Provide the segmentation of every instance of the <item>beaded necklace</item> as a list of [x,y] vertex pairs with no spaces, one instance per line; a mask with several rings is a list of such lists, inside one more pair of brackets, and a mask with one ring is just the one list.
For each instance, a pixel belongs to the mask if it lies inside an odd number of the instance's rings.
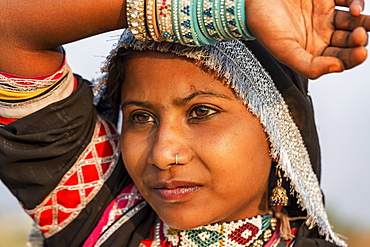
[[263,216],[256,216],[251,218],[228,222],[211,224],[188,230],[178,230],[168,227],[162,222],[157,222],[156,227],[155,241],[158,247],[164,238],[174,247],[217,247],[228,246],[233,247],[246,246],[261,247],[265,245],[270,239],[274,230],[275,230],[277,221],[270,213]]

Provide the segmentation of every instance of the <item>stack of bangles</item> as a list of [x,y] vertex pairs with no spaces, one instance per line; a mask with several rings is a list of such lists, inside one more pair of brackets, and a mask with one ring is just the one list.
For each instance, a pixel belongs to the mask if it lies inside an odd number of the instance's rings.
[[235,39],[253,40],[254,38],[248,29],[246,24],[245,5],[244,0],[126,0],[128,26],[135,38],[141,41],[146,41],[148,40],[174,42],[189,46],[211,45],[221,41],[225,41]]

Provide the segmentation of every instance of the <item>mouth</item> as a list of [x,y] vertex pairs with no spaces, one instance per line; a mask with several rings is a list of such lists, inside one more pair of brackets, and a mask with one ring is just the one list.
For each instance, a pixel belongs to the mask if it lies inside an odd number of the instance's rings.
[[170,181],[172,182],[159,183],[158,185],[154,186],[154,189],[159,196],[163,199],[167,201],[173,201],[171,202],[184,200],[198,191],[202,186],[198,184],[190,182],[178,181]]

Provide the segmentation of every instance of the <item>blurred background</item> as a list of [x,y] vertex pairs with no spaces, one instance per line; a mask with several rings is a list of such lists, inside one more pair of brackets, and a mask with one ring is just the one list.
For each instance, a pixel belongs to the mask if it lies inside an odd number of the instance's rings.
[[[315,108],[316,120],[321,144],[323,165],[322,178],[322,186],[325,196],[330,219],[335,231],[347,237],[347,241],[350,247],[370,246],[370,119],[370,60],[368,59],[365,63],[353,69],[340,74],[327,75],[310,82],[310,90]],[[112,47],[119,37],[120,31],[115,31],[66,45],[67,57],[73,71],[89,79],[100,76],[99,68]],[[5,186],[0,181],[0,247],[25,247],[27,236],[32,223],[30,219],[23,211],[18,203],[12,196]],[[370,7],[364,12],[370,14]],[[366,4],[370,4],[370,0],[365,0]]]

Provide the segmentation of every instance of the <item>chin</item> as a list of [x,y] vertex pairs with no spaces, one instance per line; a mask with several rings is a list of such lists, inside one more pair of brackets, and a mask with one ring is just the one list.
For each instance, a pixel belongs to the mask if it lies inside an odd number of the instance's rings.
[[190,222],[180,222],[176,221],[176,222],[170,220],[170,221],[163,220],[162,218],[161,218],[164,223],[169,227],[179,230],[186,230],[191,229],[202,226],[209,223],[203,223],[205,224],[200,223]]
[[161,213],[158,214],[162,221],[168,226],[175,229],[182,230],[186,230],[191,229],[205,225],[216,222],[212,219],[205,219],[196,214],[185,214],[187,215],[182,214],[178,214],[170,215],[168,213],[160,214]]

